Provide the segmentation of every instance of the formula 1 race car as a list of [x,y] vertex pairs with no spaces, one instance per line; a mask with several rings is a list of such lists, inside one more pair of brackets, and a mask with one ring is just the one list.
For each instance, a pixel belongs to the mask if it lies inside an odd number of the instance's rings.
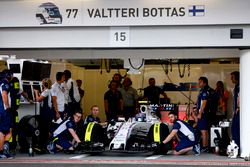
[[151,151],[159,153],[162,152],[166,153],[170,147],[163,146],[161,143],[167,136],[169,133],[169,128],[167,124],[161,123],[155,112],[150,105],[141,105],[140,109],[140,113],[137,114],[135,118],[129,119],[127,122],[123,119],[118,119],[118,121],[111,121],[105,130],[100,124],[92,122],[84,125],[79,135],[82,142],[79,147],[82,152],[93,153],[106,151],[105,150],[106,145],[110,151],[129,152],[144,152]]
[[155,114],[150,105],[141,105],[140,109],[140,113],[136,115],[135,119],[131,119],[127,122],[118,122],[112,125],[110,124],[107,129],[107,134],[113,133],[107,137],[113,137],[109,145],[109,150],[113,151],[134,152],[142,152],[153,151],[158,153],[163,151],[167,152],[167,147],[159,143],[166,138],[169,133],[168,125],[161,123],[157,116]]

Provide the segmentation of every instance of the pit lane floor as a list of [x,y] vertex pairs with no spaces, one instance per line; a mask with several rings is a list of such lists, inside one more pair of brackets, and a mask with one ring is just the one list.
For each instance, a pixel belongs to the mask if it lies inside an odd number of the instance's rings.
[[98,167],[101,166],[107,167],[116,166],[122,167],[129,166],[135,166],[140,167],[145,166],[149,167],[162,166],[170,166],[168,167],[177,166],[216,166],[250,166],[250,161],[245,161],[243,158],[231,159],[225,156],[221,156],[209,153],[204,153],[199,156],[196,156],[191,153],[186,155],[181,156],[167,155],[154,155],[151,153],[131,153],[109,152],[110,151],[99,154],[65,154],[63,153],[51,154],[35,155],[34,157],[30,157],[26,154],[17,154],[14,159],[9,160],[5,159],[0,160],[0,166],[11,167],[23,166],[28,167],[37,167],[58,166],[63,167],[94,166]]

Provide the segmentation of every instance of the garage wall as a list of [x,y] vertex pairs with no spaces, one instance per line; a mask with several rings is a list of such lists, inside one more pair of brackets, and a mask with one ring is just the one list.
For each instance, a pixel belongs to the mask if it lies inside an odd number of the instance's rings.
[[3,69],[7,69],[7,66],[5,61],[0,61],[0,71],[5,70]]
[[[173,71],[168,73],[168,78],[163,69],[161,65],[155,65],[145,66],[145,69],[143,70],[144,76],[140,75],[134,75],[130,77],[133,81],[133,85],[136,89],[141,88],[148,86],[148,79],[152,77],[156,78],[156,85],[163,85],[164,82],[171,83],[171,80],[174,84],[179,85],[179,83],[190,82],[197,82],[200,76],[205,76],[208,78],[210,87],[215,88],[216,86],[216,82],[220,80],[224,82],[225,88],[229,91],[231,95],[234,86],[231,81],[230,77],[231,77],[230,73],[234,71],[239,71],[239,64],[190,64],[190,76],[188,77],[188,73],[187,68],[183,78],[179,78],[179,71],[177,65],[173,65]],[[188,99],[181,94],[180,92],[176,91],[168,91],[167,94],[171,99],[171,103],[177,103],[184,104],[188,103]],[[198,91],[191,91],[191,99],[196,103]],[[232,110],[231,111],[232,105],[232,95],[228,102],[228,107],[229,117],[230,117]],[[189,91],[183,91],[183,93],[189,96]],[[184,66],[181,64],[181,73]]]
[[[188,71],[186,69],[185,76],[182,78],[179,77],[179,71],[177,65],[173,65],[173,71],[168,73],[168,78],[163,70],[161,65],[145,65],[141,72],[143,72],[139,75],[130,75],[133,82],[133,87],[138,90],[139,95],[143,95],[143,92],[138,89],[148,87],[148,79],[153,76],[156,80],[156,84],[161,86],[165,82],[171,83],[171,80],[174,84],[179,85],[179,83],[188,82],[197,82],[200,76],[206,76],[209,81],[209,85],[213,88],[215,88],[216,82],[220,80],[224,82],[226,89],[231,93],[233,89],[234,85],[231,83],[230,74],[232,71],[239,70],[239,64],[192,64],[190,67],[190,77],[187,76]],[[100,107],[100,116],[103,122],[105,120],[104,105],[104,94],[108,89],[108,83],[112,78],[113,74],[119,72],[116,70],[111,70],[109,74],[104,68],[101,75],[101,69],[85,69],[68,64],[60,67],[65,67],[70,70],[71,70],[73,79],[82,79],[83,83],[82,88],[85,90],[85,94],[83,98],[82,105],[84,111],[84,115],[90,114],[90,107],[95,104]],[[167,95],[171,98],[171,103],[177,103],[184,104],[188,103],[188,99],[181,94],[180,92],[176,91],[166,91]],[[231,118],[232,98],[231,95],[228,104],[228,108],[229,118]],[[196,102],[198,91],[191,91],[191,99]],[[121,74],[123,75],[127,72],[124,70],[120,70]],[[189,92],[187,91],[182,92],[188,96],[189,96]],[[181,65],[181,72],[183,68],[183,65]],[[57,68],[53,68],[54,71]],[[59,69],[62,71],[65,69]]]

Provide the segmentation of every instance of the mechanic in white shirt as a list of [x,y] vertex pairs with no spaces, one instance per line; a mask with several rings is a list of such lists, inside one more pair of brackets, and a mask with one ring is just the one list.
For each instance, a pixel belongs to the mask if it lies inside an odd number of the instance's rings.
[[64,72],[65,76],[65,80],[66,86],[68,90],[68,106],[67,113],[68,111],[68,116],[72,116],[75,111],[80,109],[80,96],[77,84],[76,85],[75,79],[74,81],[71,77],[71,72],[69,70],[65,70]]
[[40,131],[41,135],[40,136],[40,140],[39,144],[41,147],[41,148],[45,149],[47,148],[47,144],[49,140],[49,136],[50,126],[54,116],[54,114],[52,110],[51,93],[51,89],[52,83],[50,79],[48,78],[46,78],[42,80],[42,91],[40,94],[39,90],[35,89],[34,88],[35,100],[38,102],[40,102],[40,122],[42,126],[40,127]]
[[65,111],[65,96],[64,94],[65,90],[63,86],[62,88],[62,84],[65,80],[65,74],[62,72],[57,72],[56,77],[56,82],[52,85],[51,92],[53,108],[55,112],[55,116],[56,120],[60,118],[62,119],[66,119],[67,117],[67,113]]

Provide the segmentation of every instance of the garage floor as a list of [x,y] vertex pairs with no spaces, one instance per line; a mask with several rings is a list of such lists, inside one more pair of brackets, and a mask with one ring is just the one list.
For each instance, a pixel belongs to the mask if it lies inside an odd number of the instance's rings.
[[30,157],[26,154],[17,154],[15,158],[11,160],[0,160],[0,166],[5,166],[10,167],[18,165],[27,166],[61,166],[59,167],[68,166],[72,167],[77,166],[117,166],[121,167],[126,166],[172,166],[250,166],[250,161],[244,161],[244,159],[239,158],[235,159],[231,159],[225,156],[221,156],[213,154],[208,153],[199,155],[201,156],[196,156],[191,153],[186,155],[181,156],[167,155],[152,155],[152,153],[131,153],[109,152],[94,155],[88,154],[67,154],[61,153],[53,154],[35,155],[34,157]]

